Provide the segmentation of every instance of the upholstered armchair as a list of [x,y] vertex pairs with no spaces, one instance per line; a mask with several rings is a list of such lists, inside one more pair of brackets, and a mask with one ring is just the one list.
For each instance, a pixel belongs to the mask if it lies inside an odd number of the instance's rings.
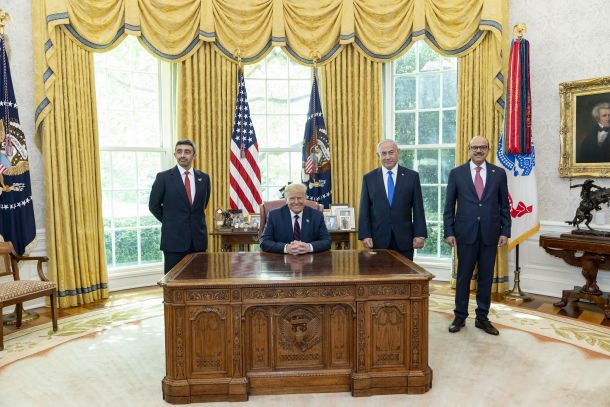
[[[16,253],[11,242],[0,242],[0,277],[11,275],[12,279],[5,282],[0,282],[0,329],[2,329],[3,318],[2,311],[5,306],[15,305],[16,325],[19,329],[22,321],[23,302],[36,298],[50,296],[53,330],[57,331],[56,288],[56,284],[49,281],[42,271],[42,263],[48,261],[48,257],[37,257],[21,256]],[[34,280],[21,280],[19,274],[18,261],[34,260],[38,261],[37,266],[37,270],[40,281]],[[4,349],[3,334],[0,330],[0,351]]]

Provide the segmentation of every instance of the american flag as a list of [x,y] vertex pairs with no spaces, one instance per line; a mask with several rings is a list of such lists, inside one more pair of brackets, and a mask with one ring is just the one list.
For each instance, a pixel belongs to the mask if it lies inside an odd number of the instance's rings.
[[317,83],[317,76],[314,68],[314,75],[311,94],[302,150],[302,162],[303,166],[302,183],[306,185],[307,189],[307,199],[315,201],[323,205],[327,209],[332,201],[331,182],[331,162],[329,140],[326,130],[324,119],[321,107]]
[[238,92],[236,104],[234,124],[231,143],[230,162],[230,208],[235,209],[242,209],[250,213],[258,212],[262,200],[260,194],[261,177],[258,162],[258,145],[253,125],[251,120],[243,72],[239,68],[238,77]]
[[0,238],[4,241],[11,241],[17,253],[22,255],[27,253],[35,246],[36,230],[34,216],[29,167],[25,136],[19,122],[18,109],[13,86],[8,58],[5,49],[6,45],[4,36],[0,34],[0,155],[0,209]]

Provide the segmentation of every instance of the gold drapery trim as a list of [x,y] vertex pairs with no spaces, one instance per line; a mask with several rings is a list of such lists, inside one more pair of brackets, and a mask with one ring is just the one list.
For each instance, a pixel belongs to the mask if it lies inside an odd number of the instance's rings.
[[[363,175],[377,166],[376,147],[382,136],[382,64],[368,59],[356,51],[354,45],[350,45],[335,59],[321,68],[321,93],[327,131],[330,136],[331,161],[333,165],[332,177],[333,195],[333,202],[350,204],[358,210]],[[356,248],[357,237],[353,236],[349,247]]]
[[56,79],[53,83],[53,92],[58,96],[52,112],[48,117],[43,128],[42,148],[44,157],[46,228],[49,275],[51,280],[57,282],[60,308],[89,303],[108,296],[101,199],[101,180],[98,141],[96,104],[92,54],[72,42],[60,29],[56,27],[57,55]]
[[[218,208],[229,208],[229,155],[237,90],[237,65],[219,54],[211,44],[204,44],[190,57],[178,64],[178,135],[179,139],[190,138],[196,143],[197,157],[193,165],[211,176],[212,187],[210,201],[205,214],[209,232],[213,227],[214,211]],[[220,251],[220,241],[216,236],[210,236],[209,251]]]
[[[415,40],[424,39],[434,49],[443,55],[460,56],[468,54],[490,33],[496,43],[496,53],[491,55],[493,66],[488,82],[502,70],[500,50],[502,37],[503,0],[326,0],[312,7],[299,0],[172,0],[33,0],[35,63],[35,76],[36,130],[40,127],[53,101],[51,84],[54,79],[56,41],[53,28],[60,24],[80,46],[92,51],[104,51],[116,46],[128,34],[138,36],[142,44],[157,57],[175,62],[186,60],[205,43],[211,43],[224,57],[237,61],[236,50],[240,50],[243,63],[254,63],[266,56],[273,46],[280,46],[293,59],[303,64],[313,65],[312,55],[320,55],[319,64],[325,64],[338,56],[346,45],[350,44],[367,59],[382,62],[394,60],[407,52]],[[502,91],[500,82],[496,93],[501,97]]]

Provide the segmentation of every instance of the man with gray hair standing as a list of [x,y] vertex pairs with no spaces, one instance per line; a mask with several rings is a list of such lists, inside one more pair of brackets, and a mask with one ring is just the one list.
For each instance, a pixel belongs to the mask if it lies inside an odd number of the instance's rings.
[[595,123],[585,138],[580,145],[576,155],[577,158],[576,163],[589,163],[610,162],[610,103],[609,102],[599,103],[592,109],[592,115]]
[[417,172],[398,165],[400,150],[393,140],[387,139],[378,143],[377,154],[382,166],[364,175],[360,200],[358,233],[358,237],[366,248],[390,249],[399,252],[412,261],[415,249],[423,248],[427,235],[427,230],[419,175]]
[[302,184],[290,184],[285,188],[284,193],[287,205],[270,211],[262,234],[260,238],[260,246],[263,251],[268,252],[283,253],[296,255],[329,250],[331,245],[331,239],[325,224],[322,212],[311,208],[305,205],[306,186]]

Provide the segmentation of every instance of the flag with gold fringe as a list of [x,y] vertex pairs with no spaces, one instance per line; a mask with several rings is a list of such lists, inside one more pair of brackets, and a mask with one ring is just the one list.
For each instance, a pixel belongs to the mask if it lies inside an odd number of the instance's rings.
[[6,47],[6,40],[3,34],[0,34],[0,54],[1,62],[0,73],[1,77],[0,104],[0,236],[5,241],[11,241],[17,253],[21,255],[28,253],[33,247],[36,235],[36,231],[32,198],[28,156],[25,137],[19,121],[18,106],[16,101]]

